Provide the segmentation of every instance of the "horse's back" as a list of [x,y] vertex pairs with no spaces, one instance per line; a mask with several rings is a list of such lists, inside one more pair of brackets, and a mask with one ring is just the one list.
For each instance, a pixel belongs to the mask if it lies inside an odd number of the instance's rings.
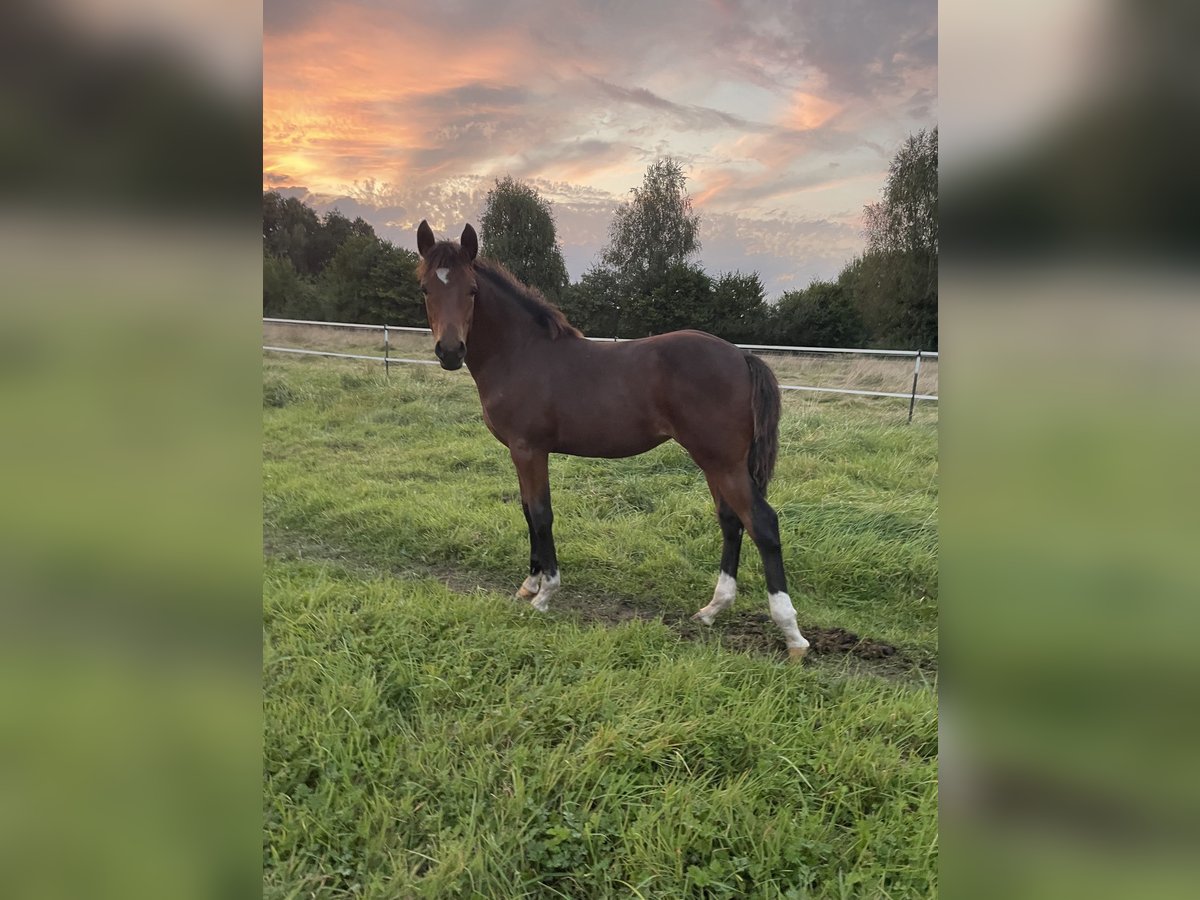
[[714,404],[733,403],[742,406],[748,397],[750,381],[744,351],[716,336],[697,330],[680,330],[644,339],[649,352],[654,354],[670,389],[684,397],[699,396]]

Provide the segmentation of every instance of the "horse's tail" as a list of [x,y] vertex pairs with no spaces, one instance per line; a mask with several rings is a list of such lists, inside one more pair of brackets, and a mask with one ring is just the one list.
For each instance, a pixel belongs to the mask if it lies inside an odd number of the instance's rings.
[[753,413],[753,433],[748,460],[749,473],[764,498],[775,467],[779,442],[778,435],[781,407],[781,395],[777,379],[772,369],[759,358],[751,353],[746,353],[745,357],[751,380],[751,401]]

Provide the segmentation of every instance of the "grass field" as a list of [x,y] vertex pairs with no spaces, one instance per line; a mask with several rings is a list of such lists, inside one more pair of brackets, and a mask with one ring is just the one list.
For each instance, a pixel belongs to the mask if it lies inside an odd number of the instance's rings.
[[704,630],[686,618],[710,599],[721,541],[703,479],[677,445],[619,462],[552,457],[556,536],[564,586],[545,616],[510,598],[528,565],[526,532],[508,452],[485,431],[470,378],[424,367],[397,366],[388,378],[367,363],[268,357],[264,364],[264,676],[265,694],[264,889],[266,897],[927,897],[937,893],[937,407],[921,406],[911,427],[904,401],[786,397],[779,466],[770,497],[780,516],[792,597],[815,650],[803,667],[784,665],[782,641],[768,617],[760,561],[747,541],[735,607]]

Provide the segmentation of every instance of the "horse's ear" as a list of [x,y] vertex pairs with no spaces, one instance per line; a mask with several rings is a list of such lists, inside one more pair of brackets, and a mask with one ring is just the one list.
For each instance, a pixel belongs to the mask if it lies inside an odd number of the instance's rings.
[[478,239],[475,231],[472,226],[468,223],[465,227],[461,237],[460,243],[468,262],[472,261],[476,258],[478,251]]
[[422,220],[417,231],[417,244],[419,253],[421,257],[425,257],[436,242],[435,237],[431,229],[426,220]]

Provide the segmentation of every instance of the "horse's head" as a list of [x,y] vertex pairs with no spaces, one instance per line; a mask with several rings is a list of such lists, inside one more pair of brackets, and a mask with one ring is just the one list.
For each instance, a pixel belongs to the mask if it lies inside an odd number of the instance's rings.
[[466,346],[473,315],[477,284],[473,263],[478,251],[478,241],[476,233],[470,224],[465,225],[459,245],[449,241],[438,242],[427,222],[422,220],[417,232],[418,249],[422,260],[417,273],[424,296],[428,318],[435,342],[435,353],[444,369],[455,370],[462,366],[466,353]]

